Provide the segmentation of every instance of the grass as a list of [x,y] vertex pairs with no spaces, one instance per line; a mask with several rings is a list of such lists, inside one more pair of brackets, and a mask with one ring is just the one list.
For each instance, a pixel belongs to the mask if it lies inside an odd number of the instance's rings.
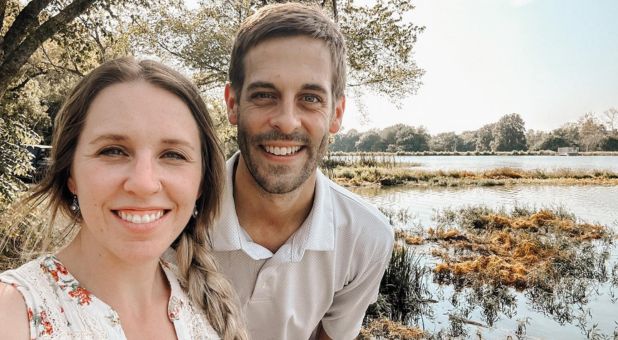
[[407,326],[401,324],[385,318],[381,318],[373,320],[367,325],[363,327],[357,339],[361,340],[380,339],[388,339],[409,340],[424,339],[426,334],[425,332],[418,328]]
[[[552,150],[533,150],[527,151],[515,150],[513,151],[428,151],[406,152],[402,151],[394,153],[384,152],[342,152],[340,151],[330,152],[330,155],[340,157],[345,157],[362,155],[391,156],[389,155],[402,156],[559,156],[557,152]],[[583,152],[579,151],[578,156],[618,156],[618,151],[599,151]]]
[[425,187],[440,186],[444,187],[467,186],[498,186],[522,184],[568,185],[618,185],[618,173],[604,170],[584,170],[562,169],[552,171],[536,170],[526,170],[511,168],[500,168],[482,171],[452,170],[425,170],[397,167],[338,166],[327,172],[331,179],[344,186],[368,186],[372,185],[385,186],[407,185]]
[[[614,236],[610,229],[601,225],[579,222],[571,215],[559,209],[555,210],[543,209],[536,211],[531,211],[524,208],[516,208],[510,213],[496,211],[482,207],[473,207],[454,211],[444,211],[438,216],[439,226],[427,231],[427,239],[441,245],[431,253],[443,261],[434,268],[435,278],[438,282],[466,285],[476,282],[506,285],[521,290],[534,285],[542,285],[548,281],[550,273],[554,273],[558,276],[588,277],[592,274],[582,275],[583,271],[593,269],[599,266],[588,267],[587,255],[595,248],[590,247],[591,240],[607,244],[611,243]],[[551,290],[551,285],[546,286]]]
[[425,317],[430,317],[432,313],[429,304],[432,300],[428,288],[428,276],[431,272],[429,268],[423,264],[422,256],[407,247],[396,242],[389,264],[381,281],[378,301],[369,307],[366,314],[366,321],[375,320],[385,318],[404,324],[422,324]]
[[[422,295],[409,300],[427,309],[408,314],[433,317],[432,306],[427,302],[434,302],[432,294],[437,289],[438,298],[442,286],[453,286],[452,296],[447,298],[454,308],[448,312],[449,320],[446,328],[428,332],[420,318],[401,320],[386,313],[371,315],[371,321],[386,317],[404,325],[425,330],[421,338],[428,339],[481,337],[479,333],[469,335],[468,324],[478,328],[492,327],[504,315],[512,319],[517,315],[518,299],[515,292],[525,295],[530,307],[561,324],[573,324],[585,334],[601,331],[591,324],[588,303],[602,284],[609,285],[609,297],[614,304],[618,299],[614,291],[618,286],[618,263],[608,267],[616,234],[605,226],[579,220],[571,213],[562,208],[536,209],[519,206],[510,210],[489,208],[484,206],[473,206],[461,209],[439,211],[434,218],[435,226],[427,229],[409,227],[410,213],[406,210],[385,210],[397,226],[395,232],[398,248],[412,248],[419,243],[432,258],[421,265],[416,254],[409,261],[399,255],[397,262],[388,268],[389,278],[381,284],[379,303],[391,308],[405,302],[405,288],[390,288],[390,295],[398,298],[389,300],[385,296],[387,285],[409,286],[420,292],[416,283],[432,280],[435,286]],[[516,338],[525,338],[527,320],[523,319],[512,333]],[[386,338],[397,339],[396,335]]]

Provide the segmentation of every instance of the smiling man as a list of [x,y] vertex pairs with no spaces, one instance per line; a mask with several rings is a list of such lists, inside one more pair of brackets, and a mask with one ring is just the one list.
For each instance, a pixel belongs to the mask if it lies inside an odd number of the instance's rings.
[[317,168],[326,150],[330,134],[339,131],[345,107],[345,48],[343,36],[334,22],[319,9],[298,4],[289,3],[263,7],[243,23],[236,37],[225,95],[229,121],[238,127],[238,142],[240,151],[227,162],[227,180],[221,213],[211,233],[212,245],[221,269],[232,282],[237,291],[247,319],[248,330],[252,339],[351,339],[357,336],[368,305],[376,300],[380,281],[389,260],[393,245],[393,231],[384,217],[377,209],[329,180]]

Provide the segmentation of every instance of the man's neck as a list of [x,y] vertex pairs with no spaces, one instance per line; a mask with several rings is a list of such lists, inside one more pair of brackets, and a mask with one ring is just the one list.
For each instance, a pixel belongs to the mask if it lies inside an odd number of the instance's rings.
[[275,253],[301,226],[311,211],[315,189],[316,177],[315,173],[304,183],[294,191],[283,194],[274,194],[264,191],[255,181],[249,172],[241,155],[236,164],[233,179],[233,185],[234,201],[239,222],[255,243],[259,244]]

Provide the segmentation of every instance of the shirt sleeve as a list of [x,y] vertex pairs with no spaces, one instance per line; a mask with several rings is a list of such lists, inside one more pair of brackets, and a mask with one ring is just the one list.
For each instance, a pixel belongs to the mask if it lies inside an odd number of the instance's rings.
[[392,253],[394,239],[391,238],[389,243],[384,246],[383,253],[377,256],[377,260],[369,262],[364,271],[361,273],[339,291],[335,293],[331,306],[325,315],[322,320],[322,326],[327,334],[332,339],[353,339],[359,334],[364,316],[368,306],[372,303],[376,302],[382,277],[388,264]]

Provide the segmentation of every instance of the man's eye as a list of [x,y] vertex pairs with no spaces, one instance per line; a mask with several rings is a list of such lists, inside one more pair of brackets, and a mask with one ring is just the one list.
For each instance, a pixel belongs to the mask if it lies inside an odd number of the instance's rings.
[[98,154],[100,155],[112,157],[124,156],[128,154],[121,148],[119,147],[107,147],[102,149],[101,149]]
[[309,103],[318,103],[322,102],[321,98],[319,96],[313,95],[304,95],[303,97],[302,95],[302,100]]
[[271,100],[269,99],[273,99],[276,97],[271,93],[262,92],[258,92],[251,95],[252,100],[253,99],[256,99],[261,100],[266,99]]

